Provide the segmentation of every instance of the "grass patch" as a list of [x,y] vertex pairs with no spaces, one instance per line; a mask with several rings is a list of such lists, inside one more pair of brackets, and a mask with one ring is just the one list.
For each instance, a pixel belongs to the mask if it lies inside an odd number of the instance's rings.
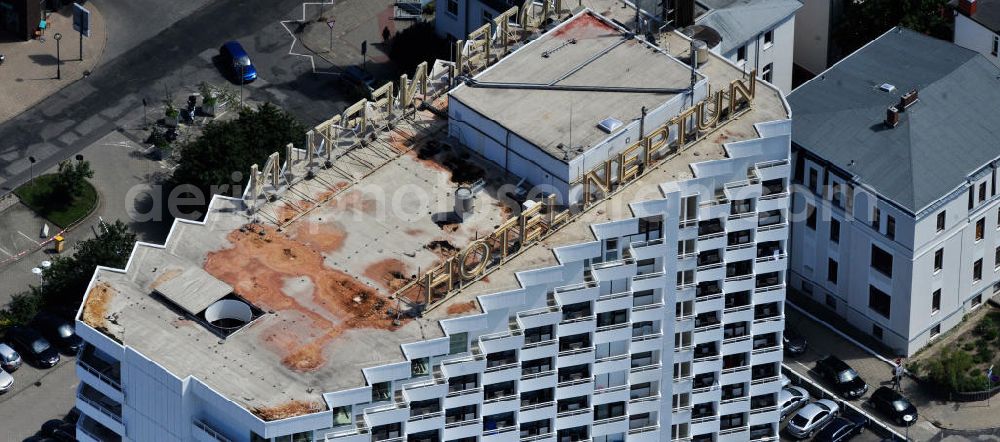
[[[959,335],[944,348],[922,360],[913,362],[908,368],[938,385],[945,387],[957,392],[965,392],[986,390],[990,384],[985,377],[986,370],[991,366],[1000,363],[1000,338],[1000,310],[991,309],[974,324],[971,331]],[[979,308],[990,308],[988,305]]]
[[77,197],[69,199],[64,196],[54,195],[54,183],[57,177],[56,173],[36,177],[33,182],[26,183],[13,191],[25,205],[60,228],[65,228],[90,213],[97,203],[97,190],[88,182],[84,181],[80,189],[80,193]]

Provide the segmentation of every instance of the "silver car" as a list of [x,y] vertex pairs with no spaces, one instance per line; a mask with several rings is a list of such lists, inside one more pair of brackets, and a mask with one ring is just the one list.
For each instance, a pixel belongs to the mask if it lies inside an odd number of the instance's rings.
[[22,360],[20,356],[13,348],[6,344],[0,342],[0,367],[8,372],[14,372],[21,366]]
[[826,399],[822,399],[806,405],[793,416],[786,427],[786,430],[789,436],[799,439],[809,438],[828,424],[839,412],[839,406],[833,401]]
[[1,369],[0,370],[0,393],[5,393],[11,389],[14,383],[14,379],[12,375]]
[[780,419],[783,420],[790,415],[808,403],[811,399],[809,393],[803,388],[795,386],[789,386],[782,389],[778,395],[778,401],[780,412]]

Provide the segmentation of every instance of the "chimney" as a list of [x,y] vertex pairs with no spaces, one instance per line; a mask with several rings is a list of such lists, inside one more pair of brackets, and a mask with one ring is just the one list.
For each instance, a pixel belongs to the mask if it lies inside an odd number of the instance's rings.
[[914,89],[901,96],[900,103],[897,107],[901,110],[905,111],[909,107],[915,103],[918,99],[918,93],[916,89]]
[[970,17],[976,13],[978,4],[978,0],[958,0],[958,8],[961,13],[965,15]]
[[890,106],[886,112],[886,117],[884,122],[887,127],[892,128],[896,127],[899,124],[900,118],[898,109],[894,106]]
[[684,28],[694,24],[695,6],[695,0],[677,0],[675,8],[675,28]]

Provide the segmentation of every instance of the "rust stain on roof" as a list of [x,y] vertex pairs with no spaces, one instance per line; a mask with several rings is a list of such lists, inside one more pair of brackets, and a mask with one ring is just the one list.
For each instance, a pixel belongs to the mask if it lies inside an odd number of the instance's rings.
[[257,407],[251,410],[257,416],[266,421],[278,420],[322,411],[324,408],[320,402],[296,400],[287,402],[283,404],[271,407]]
[[476,304],[475,300],[463,303],[458,303],[451,305],[447,308],[447,313],[450,315],[454,315],[471,312],[477,310]]
[[[232,231],[227,238],[235,246],[210,253],[205,262],[204,269],[217,278],[232,285],[237,293],[264,310],[273,311],[285,320],[261,332],[263,344],[280,358],[287,368],[297,371],[313,371],[327,363],[323,352],[327,345],[348,328],[369,328],[396,329],[386,311],[390,304],[386,298],[348,274],[325,266],[322,254],[309,245],[266,226]],[[312,285],[310,290],[286,293],[285,281],[305,279]]]
[[588,13],[567,22],[552,33],[552,38],[577,39],[593,38],[610,35],[620,35],[621,31],[615,28],[601,20],[591,13]]
[[399,260],[394,258],[389,258],[374,263],[368,266],[364,271],[364,275],[373,281],[377,282],[389,291],[394,292],[406,284],[411,279],[407,272],[407,266]]
[[81,318],[83,322],[98,330],[103,332],[107,335],[112,336],[107,330],[108,328],[107,315],[108,305],[117,293],[107,282],[101,282],[93,287],[88,295],[82,314]]

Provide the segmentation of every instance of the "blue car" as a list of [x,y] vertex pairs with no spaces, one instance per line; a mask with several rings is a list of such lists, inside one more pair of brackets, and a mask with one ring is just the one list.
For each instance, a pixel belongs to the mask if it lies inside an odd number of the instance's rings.
[[238,81],[247,82],[251,82],[257,78],[257,73],[247,53],[240,43],[236,41],[229,41],[222,46],[220,50],[223,60],[231,69],[230,73],[232,77]]

